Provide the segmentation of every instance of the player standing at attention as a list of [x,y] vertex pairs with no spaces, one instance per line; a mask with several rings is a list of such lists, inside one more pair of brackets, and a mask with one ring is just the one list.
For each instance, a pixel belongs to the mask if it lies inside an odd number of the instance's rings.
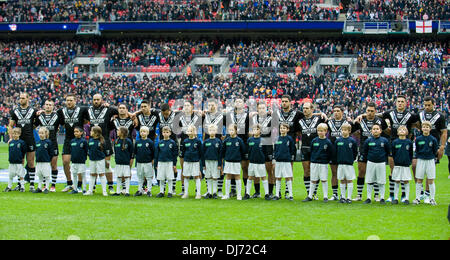
[[9,151],[8,150],[9,156],[9,168],[8,170],[9,174],[8,185],[4,192],[10,192],[12,187],[13,178],[16,176],[18,177],[20,185],[20,191],[23,192],[25,191],[25,183],[24,178],[25,174],[25,170],[23,166],[24,160],[27,150],[26,144],[23,140],[19,139],[21,132],[21,128],[13,128],[11,131],[12,140],[11,138],[8,145]]
[[184,139],[182,145],[180,145],[181,151],[182,156],[183,154],[184,162],[185,166],[183,171],[185,192],[182,198],[185,199],[189,197],[189,178],[192,177],[195,179],[196,185],[196,194],[195,199],[201,199],[201,184],[200,163],[203,159],[203,152],[201,140],[197,138],[197,128],[193,125],[189,125],[186,132],[188,138]]
[[[310,187],[310,177],[311,169],[310,171],[311,157],[311,144],[312,140],[318,136],[317,131],[318,125],[326,121],[319,115],[313,114],[314,109],[312,103],[308,102],[303,104],[303,109],[304,117],[298,121],[298,135],[301,136],[301,158],[302,164],[304,171],[304,178],[303,178],[307,193],[309,195]],[[313,190],[313,199],[315,199],[316,190]]]
[[313,193],[320,180],[322,182],[323,198],[323,202],[328,202],[328,164],[332,159],[334,152],[334,145],[330,140],[326,138],[328,127],[325,123],[318,124],[317,130],[318,136],[311,141],[311,181],[312,187],[310,188],[308,197],[302,201],[307,202],[313,200]]
[[215,137],[218,130],[217,126],[211,123],[208,128],[208,139],[205,140],[203,144],[204,160],[203,164],[205,168],[204,171],[207,184],[207,188],[208,192],[205,198],[209,199],[210,198],[217,199],[218,195],[217,196],[218,186],[218,181],[221,175],[222,169],[221,151],[222,147],[222,143],[221,139]]
[[75,137],[71,141],[71,146],[70,150],[71,152],[70,156],[72,164],[71,165],[70,171],[72,174],[73,186],[73,190],[68,194],[76,194],[80,192],[85,192],[87,183],[86,176],[86,163],[88,152],[88,143],[83,136],[84,132],[82,128],[77,126],[73,131]]
[[[341,197],[339,203],[352,203],[353,180],[355,179],[355,172],[353,164],[356,159],[358,154],[357,143],[350,135],[352,128],[351,124],[344,124],[341,126],[342,136],[336,139],[335,143],[335,150],[337,166],[337,177],[340,182]],[[347,188],[347,200],[345,198]]]
[[102,129],[98,126],[93,126],[91,129],[90,138],[88,144],[88,155],[90,160],[89,165],[90,163],[90,176],[89,191],[83,195],[93,195],[93,189],[96,183],[97,176],[99,176],[101,183],[103,192],[103,196],[108,196],[107,189],[107,180],[105,174],[106,169],[105,168],[105,158],[106,156],[104,152],[105,146],[105,141],[102,133]]
[[268,184],[266,177],[266,170],[265,163],[266,161],[265,150],[268,146],[263,144],[261,136],[261,125],[256,124],[252,126],[252,131],[253,137],[248,138],[247,144],[249,151],[248,150],[250,164],[249,165],[249,177],[248,182],[246,188],[246,192],[243,198],[245,200],[250,199],[250,193],[252,185],[252,181],[257,179],[261,179],[264,187],[265,195],[265,200],[270,200]]
[[368,138],[365,142],[363,148],[363,154],[364,158],[367,158],[367,166],[366,171],[365,182],[367,185],[367,200],[363,203],[367,204],[371,203],[373,187],[374,183],[378,183],[380,195],[380,204],[385,204],[384,195],[385,195],[386,173],[386,162],[390,153],[390,146],[389,141],[385,138],[381,136],[381,126],[376,124],[372,128],[372,137]]
[[116,192],[113,196],[119,196],[122,191],[122,183],[125,182],[125,196],[128,197],[129,195],[131,173],[130,169],[132,165],[134,156],[133,152],[134,150],[133,143],[129,137],[128,139],[128,127],[120,126],[117,133],[118,137],[114,144],[115,162],[116,162],[115,171],[117,179],[116,182],[117,183]]
[[31,107],[29,101],[30,97],[28,93],[22,92],[19,96],[19,106],[15,108],[10,111],[10,119],[8,127],[8,133],[10,133],[9,139],[12,139],[11,132],[12,134],[12,130],[15,126],[21,128],[21,136],[18,138],[25,141],[27,149],[26,159],[27,163],[26,169],[29,174],[29,178],[30,184],[29,191],[32,192],[34,191],[35,166],[35,154],[36,144],[33,131],[34,127],[34,123],[37,117],[35,109]]
[[412,180],[410,167],[412,163],[413,155],[413,142],[409,139],[407,139],[408,131],[406,126],[400,126],[397,131],[399,138],[392,142],[391,152],[394,163],[394,167],[393,171],[392,178],[395,182],[394,193],[394,199],[391,204],[398,204],[398,195],[400,183],[405,186],[405,199],[403,202],[405,205],[409,204],[409,196],[410,192],[409,181]]
[[135,141],[135,150],[136,163],[138,182],[138,190],[134,196],[141,196],[144,192],[143,188],[144,180],[145,179],[149,185],[146,195],[150,198],[152,195],[151,190],[152,186],[152,182],[154,175],[153,165],[155,150],[154,142],[148,137],[149,132],[149,128],[146,126],[140,126],[140,139]]
[[416,176],[417,181],[416,184],[416,198],[413,202],[413,204],[420,204],[420,195],[423,187],[422,182],[426,175],[428,184],[430,189],[430,205],[437,205],[435,198],[436,189],[434,181],[436,177],[436,169],[435,160],[437,156],[439,145],[438,141],[430,133],[432,129],[432,124],[427,121],[422,122],[422,135],[416,138],[415,143],[416,151],[415,156],[417,157]]
[[[38,187],[33,193],[41,193],[41,192],[45,194],[49,193],[50,181],[51,167],[51,163],[53,152],[53,145],[49,138],[49,130],[45,127],[40,127],[38,132],[40,140],[36,145],[36,176],[39,178]],[[42,186],[43,182],[46,188],[42,191]]]
[[65,99],[65,107],[60,108],[57,112],[60,119],[60,125],[63,125],[65,130],[65,136],[62,153],[63,168],[67,181],[67,186],[61,192],[67,192],[72,189],[72,178],[70,169],[71,169],[70,162],[71,164],[71,140],[75,139],[74,132],[75,127],[83,128],[85,123],[87,123],[88,116],[87,111],[87,107],[77,106],[76,98],[74,94],[68,94]]
[[[275,179],[273,167],[272,163],[273,157],[272,124],[273,117],[268,112],[266,102],[260,101],[257,105],[257,114],[253,115],[250,120],[250,126],[253,128],[254,125],[259,125],[260,131],[261,144],[263,145],[262,151],[264,152],[265,160],[265,167],[268,177],[268,183],[269,195],[270,199],[273,198],[273,188],[275,184]],[[256,198],[260,197],[260,178],[254,178],[255,193],[252,198]],[[266,177],[264,173],[264,180]]]
[[[333,108],[333,118],[329,119],[327,122],[330,133],[330,137],[329,138],[332,143],[335,144],[337,138],[342,136],[342,125],[347,124],[353,125],[353,122],[349,121],[349,118],[344,118],[344,107],[336,104]],[[332,174],[331,185],[332,183],[332,191],[333,195],[329,200],[338,200],[338,186],[339,184],[337,176],[337,172],[338,164],[336,160],[337,154],[335,153],[331,161],[330,166]],[[350,131],[351,134],[351,128]]]
[[224,165],[224,173],[226,177],[225,186],[225,195],[221,198],[225,200],[230,198],[230,193],[231,179],[234,179],[236,182],[237,200],[242,200],[241,189],[241,181],[240,177],[241,169],[241,163],[246,153],[246,147],[243,140],[237,135],[238,128],[236,124],[230,124],[227,128],[229,135],[223,142],[222,157],[225,160]]
[[54,101],[50,100],[46,100],[44,106],[44,112],[40,114],[38,110],[38,116],[35,122],[35,125],[45,127],[49,130],[49,138],[53,146],[53,150],[51,164],[52,169],[51,174],[52,180],[52,184],[50,188],[50,192],[56,192],[55,187],[57,179],[58,174],[57,163],[59,152],[58,144],[57,139],[57,134],[61,119],[60,118],[57,112],[54,112]]
[[158,172],[157,178],[160,182],[160,192],[157,196],[157,198],[164,197],[165,182],[168,182],[168,192],[167,197],[171,198],[174,191],[173,186],[174,172],[178,171],[176,167],[177,162],[178,150],[178,146],[175,141],[171,138],[172,132],[169,126],[164,126],[162,129],[163,140],[162,138],[156,146],[155,151],[155,161],[156,169]]
[[289,129],[289,125],[286,123],[281,123],[280,128],[280,134],[274,146],[274,163],[276,183],[275,188],[276,188],[275,193],[273,200],[280,200],[281,179],[285,177],[286,185],[288,188],[288,199],[292,201],[293,199],[293,191],[292,187],[293,175],[292,162],[294,161],[296,152],[295,142],[289,134],[288,136]]
[[[436,139],[440,144],[438,151],[436,163],[438,164],[440,159],[443,157],[447,139],[448,132],[446,128],[446,122],[445,117],[442,113],[438,112],[435,108],[435,100],[430,96],[425,96],[423,106],[424,110],[419,113],[419,117],[420,123],[427,121],[431,123],[432,127],[430,134],[431,135],[436,138]],[[427,183],[423,197],[425,203],[429,203],[429,198],[430,192],[428,182]],[[415,175],[417,159],[413,159],[412,166],[414,176]]]
[[[356,132],[359,130],[359,135],[360,139],[358,159],[358,167],[357,190],[357,195],[354,201],[361,201],[364,187],[366,170],[367,162],[367,158],[363,158],[363,152],[362,154],[364,142],[370,137],[372,137],[371,128],[372,130],[373,125],[377,124],[381,126],[382,131],[385,131],[388,127],[386,121],[376,116],[376,104],[372,102],[367,104],[365,116],[359,116],[354,122]],[[379,197],[378,196],[378,189],[379,188],[375,187],[375,198]]]

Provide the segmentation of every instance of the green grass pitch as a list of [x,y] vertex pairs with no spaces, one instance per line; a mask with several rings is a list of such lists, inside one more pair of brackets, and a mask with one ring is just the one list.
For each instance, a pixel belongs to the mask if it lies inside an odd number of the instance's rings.
[[[447,211],[450,201],[450,178],[448,180],[447,157],[437,166],[436,195],[437,206],[425,205],[380,205],[376,203],[365,205],[360,202],[354,202],[350,205],[342,205],[333,201],[324,204],[321,199],[321,186],[318,192],[320,200],[308,203],[300,202],[306,195],[303,180],[303,171],[300,163],[294,163],[294,200],[266,201],[262,199],[252,199],[248,201],[226,200],[195,200],[192,195],[190,199],[184,200],[177,196],[173,198],[121,197],[104,197],[98,193],[93,196],[71,195],[63,193],[39,194],[12,192],[8,193],[0,192],[0,239],[67,239],[73,237],[83,239],[147,239],[176,240],[180,239],[199,240],[208,239],[220,240],[224,239],[251,240],[332,239],[353,239],[364,240],[373,235],[380,239],[449,240],[450,232]],[[3,144],[0,147],[0,169],[8,168],[7,146]],[[415,195],[415,184],[411,183],[411,202]],[[194,194],[195,184],[191,180],[190,194]],[[206,190],[206,183],[202,181],[202,195]],[[7,183],[0,183],[0,191],[4,190]],[[156,185],[153,189],[153,196],[160,190]],[[58,183],[57,190],[61,190],[64,186]],[[132,185],[131,194],[138,188]],[[182,188],[178,181],[177,192]],[[388,184],[385,191],[388,195]],[[356,180],[354,185],[356,195]],[[329,189],[331,194],[331,183]]]

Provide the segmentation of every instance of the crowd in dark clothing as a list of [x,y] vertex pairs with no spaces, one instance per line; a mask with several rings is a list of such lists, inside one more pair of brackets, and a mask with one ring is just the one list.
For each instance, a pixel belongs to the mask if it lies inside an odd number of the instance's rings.
[[157,0],[149,1],[139,0],[135,1],[115,0],[107,0],[98,2],[94,0],[65,1],[55,0],[33,1],[8,1],[0,4],[0,22],[67,22],[90,21],[105,21],[109,22],[124,21],[187,21],[258,20],[337,20],[339,15],[339,7],[322,7],[318,5],[321,1],[317,0],[251,0],[247,1],[239,0],[226,0],[222,1],[214,0]]
[[447,0],[352,0],[347,12],[347,20],[367,21],[412,20],[450,20],[450,7]]

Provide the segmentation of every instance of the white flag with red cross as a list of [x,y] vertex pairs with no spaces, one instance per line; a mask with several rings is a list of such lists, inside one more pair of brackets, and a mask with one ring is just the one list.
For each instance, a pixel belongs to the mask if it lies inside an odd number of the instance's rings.
[[416,21],[416,33],[432,33],[432,21]]

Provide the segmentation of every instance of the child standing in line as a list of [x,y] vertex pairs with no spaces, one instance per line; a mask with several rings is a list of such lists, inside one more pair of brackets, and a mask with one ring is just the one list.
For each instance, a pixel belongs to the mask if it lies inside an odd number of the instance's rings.
[[205,169],[204,170],[208,193],[205,197],[207,199],[211,198],[216,199],[218,198],[217,192],[218,188],[218,180],[221,176],[222,164],[221,155],[222,143],[221,139],[215,137],[219,128],[215,125],[211,124],[208,128],[209,139],[208,137],[203,144],[204,161],[203,164]]
[[276,192],[276,196],[273,197],[273,200],[280,200],[281,180],[284,177],[289,191],[287,199],[293,201],[293,191],[292,187],[293,175],[293,169],[291,164],[294,160],[296,152],[295,142],[292,137],[288,135],[289,129],[289,125],[286,123],[282,123],[280,126],[280,135],[277,140],[274,147],[274,165],[276,182],[275,184]]
[[[36,143],[36,175],[39,178],[38,187],[33,193],[41,193],[48,194],[50,186],[50,177],[52,169],[51,168],[51,160],[53,156],[53,147],[52,143],[49,139],[49,130],[45,127],[40,127],[38,132],[40,141]],[[42,185],[45,181],[45,188],[46,189],[42,190]]]
[[24,160],[26,153],[27,149],[25,141],[19,139],[21,134],[21,128],[14,128],[11,132],[12,138],[9,142],[9,152],[8,150],[9,156],[9,174],[8,185],[4,192],[8,192],[12,191],[12,183],[15,176],[17,176],[19,180],[20,186],[20,192],[25,192],[25,183],[24,178],[25,174],[25,170],[23,166]]
[[203,152],[201,140],[196,137],[197,130],[194,125],[190,125],[185,133],[189,136],[182,141],[184,145],[181,145],[181,154],[184,159],[184,167],[183,171],[185,192],[182,198],[185,199],[189,197],[189,180],[191,176],[194,177],[196,184],[196,194],[195,199],[201,199],[201,184],[200,163],[203,158]]
[[392,178],[395,182],[394,191],[394,199],[391,204],[399,204],[398,195],[400,183],[405,186],[405,200],[402,202],[406,205],[410,204],[409,203],[409,198],[410,190],[409,181],[412,180],[411,172],[410,167],[412,163],[413,155],[413,144],[411,140],[407,139],[408,131],[406,126],[402,125],[397,129],[397,133],[399,137],[392,142],[391,152],[394,162],[394,166],[392,174]]
[[102,186],[103,196],[108,196],[107,189],[107,182],[105,174],[106,170],[105,163],[105,152],[104,154],[105,141],[102,134],[102,129],[98,126],[94,126],[91,130],[90,137],[91,137],[88,143],[88,154],[90,161],[90,178],[89,191],[84,194],[88,196],[93,195],[93,188],[94,188],[97,176],[99,176]]
[[437,152],[439,148],[439,144],[435,137],[430,134],[432,128],[432,124],[428,121],[424,121],[426,122],[422,122],[422,135],[416,138],[415,142],[417,162],[416,171],[416,198],[413,202],[413,204],[420,204],[420,195],[423,188],[422,183],[426,175],[428,184],[430,189],[430,205],[437,205],[435,198],[436,189],[434,181],[436,177],[436,169],[435,160],[437,156]]
[[166,181],[168,184],[168,192],[167,197],[170,198],[173,196],[173,184],[174,174],[177,170],[176,166],[177,162],[178,151],[178,147],[175,141],[170,138],[172,131],[168,126],[162,127],[163,140],[160,140],[156,147],[155,152],[155,159],[156,169],[158,173],[157,178],[160,182],[160,192],[157,196],[157,198],[164,197],[165,183]]
[[[350,204],[352,201],[353,181],[356,177],[354,168],[353,164],[356,159],[358,154],[357,143],[353,138],[349,136],[351,132],[352,126],[349,124],[345,124],[341,126],[342,137],[336,138],[335,147],[338,167],[337,170],[337,177],[340,182],[341,196],[339,203],[346,203]],[[345,198],[347,188],[347,200]]]
[[231,179],[235,179],[236,181],[237,200],[242,200],[241,189],[242,184],[240,179],[241,169],[241,162],[244,158],[246,151],[245,145],[242,139],[237,136],[237,124],[230,124],[227,129],[229,134],[229,136],[225,138],[224,143],[223,141],[222,157],[225,161],[224,169],[224,173],[226,177],[225,186],[225,194],[221,199],[225,200],[230,198]]
[[149,128],[146,126],[141,126],[139,133],[140,135],[140,139],[136,140],[135,147],[134,152],[135,150],[136,163],[138,182],[138,190],[134,196],[139,196],[143,195],[143,184],[145,179],[149,185],[148,186],[148,190],[146,194],[150,198],[152,195],[151,190],[152,186],[152,182],[154,175],[153,165],[154,157],[154,144],[152,140],[148,138],[149,132]]
[[372,194],[373,188],[375,183],[378,183],[379,189],[380,200],[380,204],[385,204],[384,195],[385,197],[386,171],[386,163],[388,159],[388,155],[390,154],[390,146],[389,141],[385,138],[381,136],[381,126],[377,124],[374,124],[371,129],[372,137],[368,138],[365,142],[363,148],[363,154],[364,158],[367,158],[367,166],[366,171],[365,182],[367,185],[367,198],[364,204],[371,204]]
[[86,163],[88,151],[88,144],[86,140],[83,136],[83,129],[80,127],[74,127],[74,136],[76,137],[71,140],[71,171],[73,183],[73,190],[68,194],[76,194],[82,191],[85,192],[87,182],[86,179]]
[[132,141],[128,138],[128,127],[121,126],[118,130],[117,134],[119,138],[116,141],[114,146],[115,160],[116,164],[115,168],[115,172],[117,179],[117,187],[116,193],[112,196],[119,196],[122,190],[122,183],[125,182],[125,196],[128,197],[129,195],[130,184],[131,174],[131,170],[130,170],[133,158],[134,158],[133,151],[134,150]]
[[334,147],[331,141],[325,137],[328,130],[327,124],[321,122],[317,128],[318,137],[314,138],[311,143],[311,173],[310,178],[312,186],[310,188],[308,197],[303,202],[313,201],[312,197],[315,189],[320,180],[322,182],[323,196],[323,201],[328,203],[328,165],[332,158],[334,151]]
[[252,128],[253,137],[250,137],[247,142],[249,158],[250,163],[249,164],[248,179],[246,188],[246,192],[243,199],[245,200],[250,199],[250,192],[252,185],[252,181],[260,179],[263,183],[265,194],[265,199],[268,200],[270,199],[269,195],[268,182],[266,177],[265,152],[264,150],[266,146],[263,145],[261,141],[261,127],[259,124],[255,124]]

